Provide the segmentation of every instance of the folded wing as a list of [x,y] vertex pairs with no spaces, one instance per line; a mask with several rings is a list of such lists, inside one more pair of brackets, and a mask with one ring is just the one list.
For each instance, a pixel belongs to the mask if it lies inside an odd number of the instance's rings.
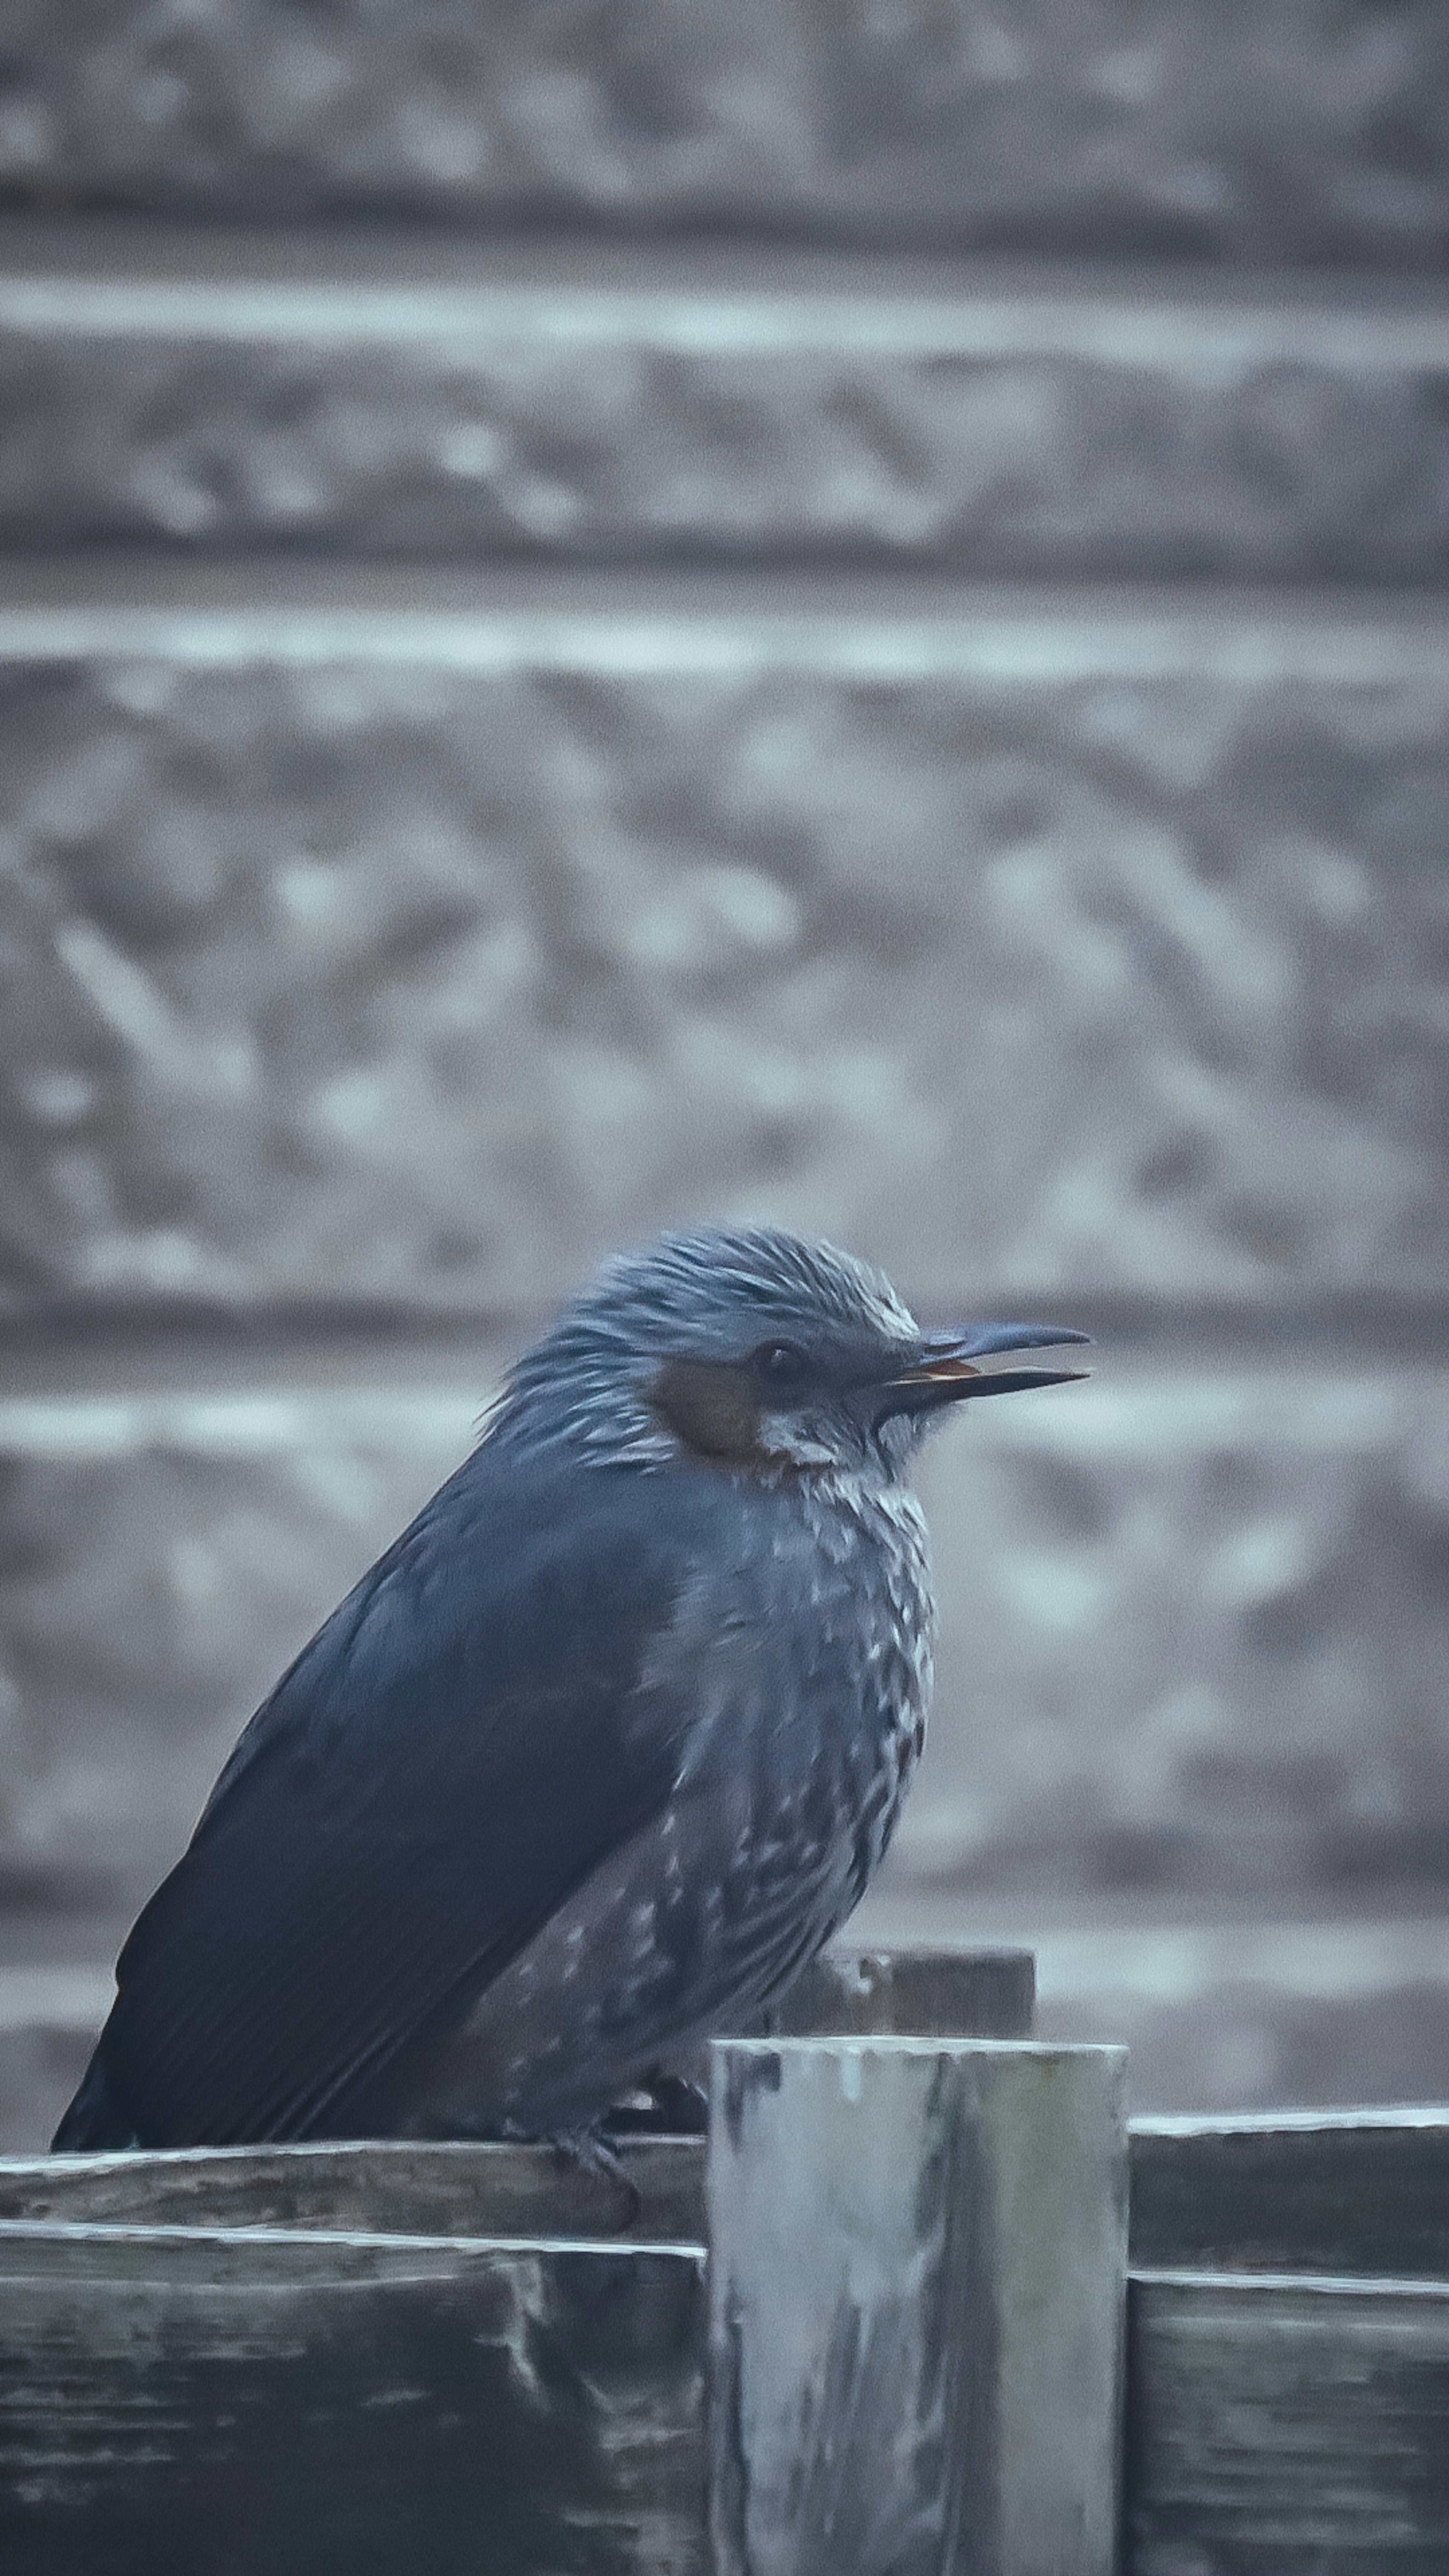
[[676,1775],[679,1741],[656,1701],[647,1725],[630,1706],[651,1642],[665,1628],[695,1552],[677,1514],[659,1514],[648,1478],[623,1470],[524,1466],[486,1441],[319,1631],[246,1730],[182,1859],[141,1915],[118,1962],[118,1998],[58,2147],[103,2143],[87,2105],[103,2099],[141,2145],[221,2144],[386,2133],[418,2070],[473,1999],[597,1867],[667,1803]]

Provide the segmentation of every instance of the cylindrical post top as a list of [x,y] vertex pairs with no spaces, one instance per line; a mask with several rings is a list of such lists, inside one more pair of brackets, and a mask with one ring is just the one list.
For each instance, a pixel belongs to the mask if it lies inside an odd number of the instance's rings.
[[1057,2576],[1109,2576],[1115,2560],[1126,2246],[1125,2050],[1112,2047],[885,2034],[716,2044],[707,2189],[711,2259],[711,2434],[713,2535],[718,2576],[1021,2576],[1049,2565]]

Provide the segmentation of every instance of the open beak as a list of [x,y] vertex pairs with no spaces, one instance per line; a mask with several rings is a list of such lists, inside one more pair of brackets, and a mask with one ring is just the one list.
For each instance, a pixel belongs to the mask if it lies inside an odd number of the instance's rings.
[[876,1419],[880,1422],[900,1413],[921,1414],[973,1396],[1006,1393],[1074,1382],[1088,1374],[1082,1370],[1030,1368],[986,1370],[978,1362],[1005,1352],[1089,1343],[1091,1336],[1071,1328],[994,1323],[925,1338],[918,1356],[880,1389],[884,1401]]

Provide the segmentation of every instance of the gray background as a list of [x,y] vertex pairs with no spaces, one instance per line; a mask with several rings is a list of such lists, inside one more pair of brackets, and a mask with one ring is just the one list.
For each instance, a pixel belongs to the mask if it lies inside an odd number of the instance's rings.
[[884,1937],[1033,1940],[1052,2030],[1132,2041],[1137,2099],[1156,2106],[1449,2093],[1449,1370],[1449,292],[1449,19],[1438,5],[974,5],[274,5],[9,7],[0,109],[0,1802],[0,2144],[38,2144],[86,2051],[127,1916],[178,1848],[239,1721],[330,1604],[464,1451],[500,1367],[601,1251],[689,1217],[784,1221],[880,1259],[923,1314],[1046,1313],[1100,1336],[1091,1386],[963,1419],[928,1460],[945,1629],[930,1759],[865,1928]]

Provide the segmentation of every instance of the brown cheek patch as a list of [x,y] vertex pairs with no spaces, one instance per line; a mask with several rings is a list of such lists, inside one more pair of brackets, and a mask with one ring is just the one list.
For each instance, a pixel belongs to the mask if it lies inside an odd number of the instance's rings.
[[695,1452],[710,1459],[738,1464],[758,1462],[762,1455],[759,1444],[760,1408],[753,1384],[745,1370],[730,1364],[676,1360],[665,1363],[655,1382],[652,1399],[657,1410],[680,1439]]

